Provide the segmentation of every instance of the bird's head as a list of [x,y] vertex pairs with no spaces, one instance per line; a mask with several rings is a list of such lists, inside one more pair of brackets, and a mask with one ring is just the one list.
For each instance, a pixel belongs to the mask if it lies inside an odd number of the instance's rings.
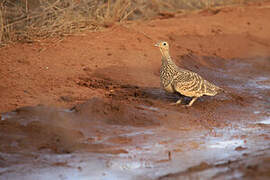
[[169,44],[167,42],[163,41],[160,41],[162,42],[158,42],[158,43],[154,45],[158,47],[159,47],[160,50],[163,57],[167,59],[171,58],[170,57],[169,52]]
[[163,50],[168,51],[169,49],[169,44],[167,42],[163,41],[156,43],[155,46],[160,48],[161,52],[162,50],[165,51]]

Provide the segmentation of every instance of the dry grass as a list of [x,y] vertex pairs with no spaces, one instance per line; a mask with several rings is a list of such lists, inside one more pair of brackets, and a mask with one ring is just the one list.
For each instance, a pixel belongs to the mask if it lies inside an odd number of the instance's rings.
[[205,8],[209,8],[215,6],[222,6],[237,3],[244,3],[249,0],[166,0],[168,1],[160,0],[3,0],[0,4],[0,45],[12,41],[32,42],[34,39],[45,38],[54,36],[59,37],[88,29],[93,30],[111,26],[115,23],[122,22],[126,20],[131,20],[144,18],[145,19],[153,17],[162,12],[177,12],[180,10],[189,10]]
[[4,30],[4,26],[3,17],[2,11],[0,8],[0,42],[2,42],[2,38]]

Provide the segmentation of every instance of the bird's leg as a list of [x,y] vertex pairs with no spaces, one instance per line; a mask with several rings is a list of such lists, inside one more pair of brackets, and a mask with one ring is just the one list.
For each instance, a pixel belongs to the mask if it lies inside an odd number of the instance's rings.
[[181,103],[182,101],[181,97],[177,102],[169,104],[172,105],[177,105]]
[[193,105],[192,104],[199,98],[197,97],[193,97],[191,101],[190,101],[188,105],[185,105],[189,107]]

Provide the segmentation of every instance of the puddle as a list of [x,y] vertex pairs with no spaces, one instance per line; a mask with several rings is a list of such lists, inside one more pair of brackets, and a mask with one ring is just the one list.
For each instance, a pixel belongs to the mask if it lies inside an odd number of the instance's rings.
[[[236,128],[215,129],[216,133],[221,134],[221,137],[214,137],[205,130],[195,131],[177,131],[164,128],[152,128],[148,129],[144,127],[109,126],[100,122],[99,126],[91,127],[91,123],[84,127],[90,131],[102,133],[92,138],[96,138],[95,145],[102,147],[111,138],[119,139],[120,144],[122,138],[128,138],[126,142],[119,146],[116,141],[110,141],[111,146],[107,151],[121,148],[125,149],[128,153],[113,154],[77,152],[65,155],[43,154],[37,153],[34,157],[40,160],[37,161],[38,166],[33,166],[31,158],[21,165],[12,165],[8,169],[1,169],[3,178],[19,179],[23,178],[31,180],[38,179],[73,179],[83,180],[92,177],[99,179],[134,179],[134,177],[149,179],[161,178],[167,174],[172,174],[186,171],[190,168],[195,167],[202,162],[209,164],[223,163],[229,161],[233,161],[242,155],[241,147],[245,148],[244,152],[251,153],[257,151],[262,147],[259,142],[263,142],[257,134],[258,131],[245,131],[246,125],[232,126]],[[223,173],[229,170],[225,168],[204,169],[193,173],[192,177],[201,176],[210,178],[219,173]],[[103,132],[99,130],[102,126],[112,128]],[[11,148],[21,148],[19,144],[14,147],[14,143],[10,143]],[[248,136],[248,143],[243,139],[237,137]],[[241,173],[236,174],[232,177],[241,177]],[[270,123],[269,118],[264,122]],[[50,166],[55,163],[54,169]],[[12,118],[11,114],[8,118]]]
[[231,149],[244,144],[243,140],[235,139],[233,140],[224,140],[226,141],[218,140],[214,141],[216,142],[211,142],[209,146],[211,148],[231,148]]
[[117,161],[118,160],[114,161],[111,161],[110,165],[108,165],[112,168],[118,169],[121,170],[135,170],[141,168],[152,168],[155,166],[151,163],[153,162],[145,161],[128,160],[124,161],[124,160]]
[[261,124],[263,124],[270,125],[270,117],[266,119],[259,122]]
[[269,90],[270,88],[270,78],[268,77],[261,76],[253,79],[251,79],[248,81],[248,85],[254,87],[252,88],[257,88]]

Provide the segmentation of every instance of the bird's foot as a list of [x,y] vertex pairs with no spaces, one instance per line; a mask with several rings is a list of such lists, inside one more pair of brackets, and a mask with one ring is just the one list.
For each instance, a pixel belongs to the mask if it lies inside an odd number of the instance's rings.
[[191,101],[190,100],[189,104],[185,105],[187,107],[191,107],[194,102],[199,98],[197,97],[193,97]]
[[172,104],[172,106],[180,104],[182,101],[182,99],[179,99],[178,101],[174,103],[170,103],[171,106]]
[[189,104],[185,104],[187,105],[181,105],[186,108],[193,106]]

